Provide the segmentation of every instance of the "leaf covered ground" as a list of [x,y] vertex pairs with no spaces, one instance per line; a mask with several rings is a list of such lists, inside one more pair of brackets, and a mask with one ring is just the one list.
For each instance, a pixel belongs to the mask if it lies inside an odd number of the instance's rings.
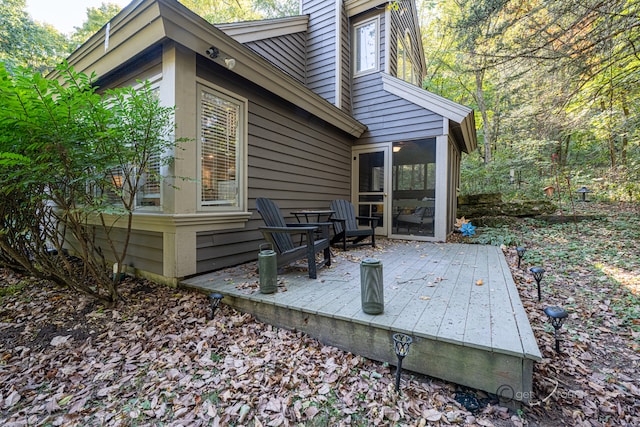
[[[326,346],[302,334],[265,325],[222,304],[212,321],[206,295],[156,285],[147,281],[128,278],[122,288],[123,301],[114,309],[46,283],[0,270],[0,426],[62,425],[67,426],[154,426],[242,425],[251,426],[399,425],[560,426],[640,425],[640,316],[638,307],[640,278],[640,223],[637,206],[591,204],[580,205],[580,222],[567,221],[567,211],[561,221],[513,220],[502,226],[478,229],[477,240],[525,244],[528,249],[519,270],[513,245],[504,249],[544,358],[535,368],[530,406],[509,409],[495,397],[430,378],[404,372],[401,395],[394,392],[395,368]],[[562,354],[555,354],[552,332],[541,309],[548,305],[560,305],[570,313],[563,331]],[[547,269],[542,285],[543,301],[538,303],[536,285],[527,269],[536,264]]]

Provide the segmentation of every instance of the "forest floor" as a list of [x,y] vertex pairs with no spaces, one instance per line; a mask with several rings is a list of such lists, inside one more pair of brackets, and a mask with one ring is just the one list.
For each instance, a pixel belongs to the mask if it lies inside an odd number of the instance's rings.
[[[518,409],[509,409],[493,396],[404,371],[401,395],[394,391],[395,368],[324,345],[300,333],[274,328],[223,305],[209,321],[210,308],[205,294],[159,286],[144,280],[127,278],[122,286],[122,300],[115,309],[47,283],[0,269],[0,426],[197,426],[201,425],[296,426],[378,425],[583,426],[640,426],[640,207],[636,205],[580,203],[575,205],[576,223],[572,207],[548,219],[501,219],[503,225],[480,229],[473,240],[454,235],[454,241],[506,244],[503,248],[544,358],[535,365],[531,404]],[[554,352],[553,332],[541,308],[559,304],[570,314],[562,331],[561,354]],[[528,270],[535,265],[546,268],[542,284],[542,303],[538,303],[536,284]],[[517,243],[528,248],[519,269],[514,247]]]

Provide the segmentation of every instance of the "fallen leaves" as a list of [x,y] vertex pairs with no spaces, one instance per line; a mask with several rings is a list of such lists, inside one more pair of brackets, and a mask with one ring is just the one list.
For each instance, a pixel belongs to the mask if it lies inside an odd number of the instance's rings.
[[[206,296],[145,283],[146,291],[134,281],[124,286],[125,302],[113,310],[80,298],[70,298],[51,285],[44,284],[3,299],[0,310],[0,424],[7,425],[163,425],[376,425],[552,425],[605,425],[640,425],[637,403],[640,399],[638,365],[640,334],[623,325],[613,308],[618,297],[613,289],[585,274],[557,278],[545,277],[544,303],[564,305],[572,315],[562,331],[562,355],[555,354],[553,334],[537,300],[536,291],[526,270],[511,270],[544,358],[534,365],[533,406],[523,408],[522,418],[494,404],[472,413],[453,400],[456,386],[406,372],[402,378],[402,394],[394,393],[394,368],[324,345],[300,333],[280,329],[259,322],[222,304],[214,320],[208,321],[209,307]],[[399,287],[414,286],[419,300],[429,301],[431,292],[453,284],[433,275],[394,284]],[[248,292],[260,291],[255,271],[246,270],[246,279],[236,283]],[[563,272],[560,266],[549,266],[552,271]],[[284,283],[279,283],[279,293],[287,289]],[[4,275],[7,284],[16,278]]]
[[[148,424],[216,425],[245,424],[268,426],[312,423],[321,418],[321,424],[335,424],[371,420],[372,424],[417,424],[421,420],[432,425],[451,419],[463,420],[470,415],[447,394],[448,389],[433,382],[403,375],[403,395],[395,393],[393,370],[386,366],[317,342],[300,333],[280,329],[256,321],[252,316],[234,311],[222,304],[214,320],[208,321],[209,305],[205,295],[146,284],[154,295],[154,303],[135,292],[137,285],[133,282],[123,286],[126,303],[112,309],[100,306],[77,305],[67,296],[55,299],[39,311],[33,309],[43,303],[37,293],[58,295],[60,291],[48,285],[24,300],[6,303],[1,321],[10,316],[30,333],[2,335],[7,325],[0,322],[0,337],[3,341],[3,363],[0,368],[0,420],[6,425],[26,423],[38,424],[47,419],[51,424],[64,426]],[[73,322],[86,326],[87,337],[82,341],[76,333],[60,333],[74,328]],[[54,328],[43,327],[56,322],[62,322]],[[37,343],[29,340],[39,336]]]

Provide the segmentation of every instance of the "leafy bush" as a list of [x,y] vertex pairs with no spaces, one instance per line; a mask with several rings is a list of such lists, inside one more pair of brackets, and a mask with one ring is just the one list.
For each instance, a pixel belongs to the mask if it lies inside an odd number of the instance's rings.
[[500,226],[502,227],[490,228],[483,228],[479,229],[480,232],[472,239],[473,243],[483,244],[487,244],[495,246],[499,246],[503,245],[508,246],[516,246],[520,243],[518,237],[511,232],[507,226]]
[[[160,157],[173,147],[173,109],[160,106],[158,98],[147,83],[140,89],[122,88],[98,94],[93,83],[94,77],[76,72],[65,63],[57,69],[65,79],[64,84],[21,68],[12,76],[0,64],[0,160],[0,265],[24,271],[109,302],[118,300],[118,282],[127,253],[137,193],[148,179],[160,179],[159,170],[150,165],[171,162],[171,157]],[[115,275],[111,268],[114,261],[121,269]]]

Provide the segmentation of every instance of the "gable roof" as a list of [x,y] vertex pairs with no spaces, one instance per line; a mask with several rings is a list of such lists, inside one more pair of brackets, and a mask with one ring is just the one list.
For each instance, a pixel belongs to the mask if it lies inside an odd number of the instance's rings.
[[475,129],[474,110],[399,79],[383,73],[382,75],[383,89],[388,92],[400,97],[414,104],[431,111],[447,119],[454,124],[450,129],[461,150],[467,153],[471,152],[477,148],[477,139]]
[[[209,48],[213,46],[219,50],[219,56],[212,60],[224,66],[225,58],[233,58],[236,64],[232,71],[357,138],[366,130],[366,126],[324,99],[253,51],[202,18],[175,0],[134,0],[124,8],[101,29],[69,56],[68,63],[78,71],[87,73],[95,72],[99,78],[107,75],[142,52],[167,40],[172,40],[204,56]],[[59,79],[59,73],[55,70],[49,77]]]

